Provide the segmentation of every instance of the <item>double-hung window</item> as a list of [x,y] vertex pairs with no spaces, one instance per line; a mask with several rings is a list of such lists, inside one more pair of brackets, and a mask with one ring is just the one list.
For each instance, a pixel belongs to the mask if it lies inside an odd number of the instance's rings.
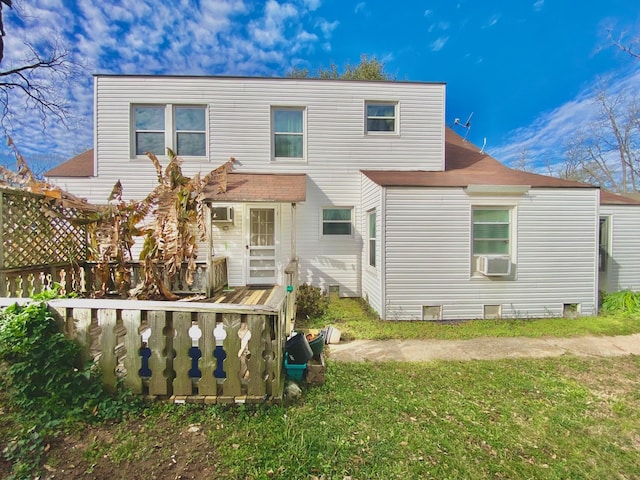
[[366,134],[392,134],[398,132],[397,109],[397,103],[393,102],[380,102],[368,101],[365,106],[366,110]]
[[305,155],[305,109],[301,107],[272,107],[272,129],[273,135],[272,156],[276,159],[304,159]]
[[207,157],[207,131],[206,106],[178,105],[164,104],[162,105],[132,105],[133,142],[132,149],[134,156],[143,156],[147,151],[159,156],[166,155],[166,148],[170,148],[178,155],[185,157]]
[[323,236],[352,236],[352,208],[323,208],[322,213],[322,232]]
[[473,209],[473,255],[509,255],[511,249],[510,245],[511,227],[511,210],[506,208],[499,208],[477,207]]
[[165,105],[161,106],[138,106],[134,107],[133,111],[135,131],[134,135],[135,149],[134,147],[135,155],[144,155],[147,151],[159,155],[164,155],[165,151]]
[[177,154],[183,156],[206,156],[206,121],[205,110],[203,107],[191,106],[176,106],[174,110],[176,137],[175,142]]
[[368,213],[368,234],[369,242],[368,248],[369,250],[368,255],[369,259],[368,262],[370,267],[376,267],[376,242],[377,238],[376,231],[376,212],[377,211],[373,210]]

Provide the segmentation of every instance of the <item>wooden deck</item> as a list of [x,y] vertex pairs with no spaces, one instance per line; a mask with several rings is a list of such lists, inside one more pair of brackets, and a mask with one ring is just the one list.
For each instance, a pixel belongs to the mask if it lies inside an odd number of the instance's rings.
[[244,286],[242,287],[232,287],[226,290],[224,290],[215,295],[212,299],[206,300],[208,302],[220,304],[222,303],[240,305],[269,305],[274,293],[278,290],[279,286],[249,286],[251,287]]

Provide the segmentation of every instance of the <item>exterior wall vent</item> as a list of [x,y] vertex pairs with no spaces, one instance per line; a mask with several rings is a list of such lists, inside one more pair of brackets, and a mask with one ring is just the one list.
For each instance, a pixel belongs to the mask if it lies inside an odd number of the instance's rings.
[[422,311],[422,320],[427,321],[435,321],[442,320],[442,305],[424,305]]
[[508,276],[511,272],[511,259],[507,256],[492,256],[480,255],[477,260],[477,271],[486,276]]

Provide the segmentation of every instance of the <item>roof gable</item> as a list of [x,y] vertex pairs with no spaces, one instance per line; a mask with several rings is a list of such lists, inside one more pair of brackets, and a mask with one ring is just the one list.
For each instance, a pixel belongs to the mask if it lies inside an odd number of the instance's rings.
[[465,140],[447,127],[445,137],[445,171],[362,171],[366,176],[376,183],[382,186],[418,186],[441,187],[466,187],[470,185],[526,185],[534,187],[598,188],[581,182],[567,180],[511,169]]
[[306,174],[263,174],[235,173],[226,174],[226,191],[221,192],[220,183],[216,180],[206,186],[203,193],[205,201],[253,202],[301,202],[306,200]]
[[90,177],[95,176],[94,167],[94,149],[90,149],[66,161],[50,170],[44,173],[46,177]]

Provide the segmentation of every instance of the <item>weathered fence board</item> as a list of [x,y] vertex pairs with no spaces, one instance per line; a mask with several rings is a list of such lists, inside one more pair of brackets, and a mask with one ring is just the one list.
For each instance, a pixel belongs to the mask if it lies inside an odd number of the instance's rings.
[[[284,380],[282,366],[286,335],[288,294],[283,286],[278,288],[267,305],[245,305],[187,302],[165,302],[114,300],[60,299],[49,301],[49,306],[60,316],[63,332],[83,345],[85,358],[98,362],[106,387],[114,391],[120,379],[134,393],[179,400],[212,403],[262,402],[269,399],[276,400],[282,397]],[[25,303],[29,300],[0,298],[0,306],[6,306],[16,302]]]
[[202,376],[198,382],[198,391],[199,395],[210,396],[218,396],[218,384],[214,374],[216,363],[214,355],[214,350],[216,346],[214,335],[214,331],[216,324],[216,313],[206,313],[202,312],[198,314],[198,324],[202,332],[202,336],[199,340],[199,345],[202,355],[200,359],[200,368]]
[[176,312],[173,316],[173,324],[175,335],[173,346],[175,357],[173,360],[173,368],[176,373],[173,382],[173,395],[192,395],[192,381],[190,376],[190,372],[192,365],[192,360],[189,354],[192,344],[192,340],[188,333],[191,326],[191,316],[190,312]]
[[114,390],[117,382],[116,374],[116,370],[118,362],[115,351],[116,351],[117,340],[115,331],[116,325],[116,310],[112,309],[100,309],[97,313],[97,318],[100,329],[99,339],[100,355],[98,363],[101,370],[104,383],[109,390]]
[[123,310],[121,313],[124,328],[127,330],[124,339],[124,346],[126,353],[124,360],[124,383],[133,393],[138,394],[143,393],[142,379],[139,373],[142,365],[140,351],[142,344],[140,332],[141,318],[141,311],[137,310]]
[[167,315],[167,311],[149,311],[147,319],[151,334],[148,341],[148,346],[151,351],[151,355],[149,359],[149,368],[151,371],[151,376],[149,380],[149,395],[168,395],[169,389],[167,374],[169,369],[170,356],[168,354],[169,346],[167,340],[168,338],[165,333]]

